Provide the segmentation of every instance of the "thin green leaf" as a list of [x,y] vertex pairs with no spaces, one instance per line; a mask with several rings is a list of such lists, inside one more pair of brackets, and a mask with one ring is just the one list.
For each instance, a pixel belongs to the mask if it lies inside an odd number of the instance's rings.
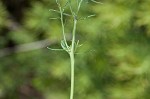
[[59,19],[61,18],[48,18],[54,20]]
[[90,0],[95,3],[103,4],[103,3],[93,0]]
[[64,51],[64,49],[55,49],[47,47],[47,49],[49,49],[55,51]]
[[95,16],[97,15],[89,15],[89,16],[81,18],[78,19],[80,20],[84,20],[88,18],[90,18]]
[[[52,12],[60,13],[60,11],[52,9],[48,10],[50,11],[54,11]],[[66,16],[70,16],[72,15],[65,13],[61,13]]]

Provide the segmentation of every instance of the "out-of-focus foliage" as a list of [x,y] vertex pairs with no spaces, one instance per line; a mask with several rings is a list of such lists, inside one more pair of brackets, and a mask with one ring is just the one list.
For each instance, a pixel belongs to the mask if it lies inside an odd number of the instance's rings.
[[6,21],[7,13],[4,6],[3,6],[1,2],[0,3],[0,27],[5,26],[7,22],[6,23],[7,19]]
[[[83,45],[78,50],[76,55],[75,78],[75,99],[150,99],[149,91],[150,93],[150,52],[149,54],[150,46],[150,11],[149,0],[101,0],[102,4],[96,4],[90,1],[84,4],[80,13],[78,14],[82,17],[85,17],[91,14],[96,14],[96,16],[85,20],[81,20],[78,24],[77,37]],[[0,99],[69,99],[70,81],[70,65],[68,55],[64,52],[59,52],[51,51],[45,48],[21,53],[14,53],[10,55],[0,57]],[[49,11],[49,9],[58,9],[55,0],[1,0],[0,3],[0,53],[8,47],[9,48],[15,50],[15,46],[22,44],[33,42],[46,39],[54,40],[55,39],[60,40],[62,35],[61,32],[61,26],[59,20],[51,20],[48,18],[59,17],[59,14],[54,12]],[[66,31],[69,36],[72,21],[69,17],[65,17],[65,19],[70,19],[66,23],[67,30]],[[59,47],[59,41],[52,45],[52,47]]]

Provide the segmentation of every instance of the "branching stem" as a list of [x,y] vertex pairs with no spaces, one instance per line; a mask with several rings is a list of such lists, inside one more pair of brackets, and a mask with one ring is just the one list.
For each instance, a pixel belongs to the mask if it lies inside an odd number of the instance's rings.
[[[71,82],[70,95],[70,99],[74,99],[74,80],[75,82],[74,77],[74,73],[75,57],[75,51],[79,42],[79,41],[76,42],[75,40],[77,24],[78,18],[78,14],[81,7],[81,5],[84,0],[78,0],[76,1],[77,5],[76,11],[73,11],[76,9],[73,9],[71,2],[71,0],[68,0],[65,6],[63,7],[60,5],[59,0],[56,0],[57,6],[58,4],[59,11],[51,9],[51,10],[55,12],[60,13],[60,18],[62,29],[63,40],[61,42],[62,49],[54,49],[48,48],[48,49],[60,51],[64,50],[67,51],[70,57],[71,69],[71,73],[70,71],[71,77]],[[65,34],[65,30],[64,21],[63,22],[64,18],[63,16],[65,15],[70,16],[72,16],[73,20],[73,24],[72,37],[72,41],[70,46],[68,46],[68,45]],[[69,5],[69,9],[70,9],[72,15],[64,13],[64,11],[67,6],[68,5]],[[94,16],[92,15],[91,15],[86,18],[88,18]],[[50,18],[53,19],[60,19],[58,18]],[[85,17],[84,19],[86,19]]]

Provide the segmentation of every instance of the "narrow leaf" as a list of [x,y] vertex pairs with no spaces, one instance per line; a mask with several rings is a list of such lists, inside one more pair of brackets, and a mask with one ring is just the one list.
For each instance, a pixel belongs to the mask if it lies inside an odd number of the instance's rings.
[[90,0],[95,3],[103,4],[103,3],[93,0]]
[[56,51],[63,51],[65,49],[55,49],[47,47],[47,49],[53,50]]

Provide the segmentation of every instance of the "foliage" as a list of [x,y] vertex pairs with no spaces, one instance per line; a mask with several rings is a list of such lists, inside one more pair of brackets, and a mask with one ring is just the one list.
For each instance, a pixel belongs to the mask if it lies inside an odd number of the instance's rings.
[[[149,52],[150,48],[149,44],[150,42],[150,25],[149,10],[150,8],[148,0],[129,0],[131,1],[123,0],[100,0],[103,4],[97,5],[89,0],[90,3],[82,6],[82,11],[78,14],[85,17],[92,14],[97,14],[94,17],[85,21],[81,20],[78,25],[77,36],[76,36],[83,44],[75,55],[76,59],[75,76],[75,99],[149,99],[150,97],[149,93],[150,89],[149,81],[150,75],[149,69],[150,63],[150,56]],[[56,53],[45,48],[21,53],[14,53],[10,55],[1,57],[0,58],[0,99],[68,99],[69,90],[68,86],[70,86],[69,60],[67,55],[63,52]],[[53,0],[24,0],[19,2],[8,0],[1,0],[0,4],[0,56],[1,56],[1,50],[7,47],[12,48],[18,45],[46,39],[55,40],[61,40],[61,26],[57,20],[50,20],[50,18],[59,14],[48,11],[51,8],[58,9]],[[58,48],[59,42],[56,42],[50,46]],[[66,34],[70,37],[70,33],[71,26],[69,26]],[[70,19],[67,23],[69,24],[73,21]],[[23,10],[17,10],[18,7]],[[26,6],[19,6],[21,4]],[[12,5],[15,5],[12,9]]]

